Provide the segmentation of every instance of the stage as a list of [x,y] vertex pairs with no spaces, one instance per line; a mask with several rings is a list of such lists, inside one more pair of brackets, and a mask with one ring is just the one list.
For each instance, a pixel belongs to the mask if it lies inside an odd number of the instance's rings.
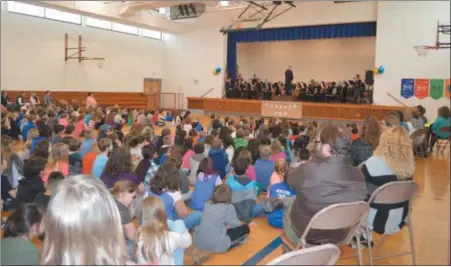
[[394,106],[381,106],[375,105],[353,104],[318,103],[306,102],[289,102],[233,99],[207,98],[198,98],[188,97],[188,109],[193,110],[201,110],[206,112],[225,113],[237,115],[259,116],[268,117],[277,117],[293,119],[306,119],[329,120],[352,121],[360,121],[369,116],[374,116],[379,120],[383,119],[386,113],[393,110],[402,110],[406,107]]

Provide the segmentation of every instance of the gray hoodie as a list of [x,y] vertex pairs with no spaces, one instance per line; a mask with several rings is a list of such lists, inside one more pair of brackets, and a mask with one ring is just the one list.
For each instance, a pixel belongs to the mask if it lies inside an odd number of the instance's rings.
[[206,158],[205,154],[195,154],[189,159],[191,168],[190,174],[189,174],[188,178],[190,185],[194,185],[196,181],[197,173],[199,166],[200,162],[205,158]]

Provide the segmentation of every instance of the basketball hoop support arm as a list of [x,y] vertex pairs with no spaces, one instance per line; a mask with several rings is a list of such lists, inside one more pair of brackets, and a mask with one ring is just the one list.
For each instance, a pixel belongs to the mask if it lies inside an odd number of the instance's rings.
[[[233,29],[233,27],[242,22],[261,21],[256,27],[257,30],[261,29],[264,24],[271,21],[291,9],[297,7],[292,3],[283,3],[291,6],[274,15],[273,14],[279,6],[283,4],[274,4],[271,10],[269,12],[268,8],[263,5],[257,3],[253,1],[248,1],[249,5],[242,11],[236,20],[226,27],[222,27],[220,30],[221,33],[225,34],[229,32],[242,31],[244,29]],[[258,17],[260,18],[255,18],[256,15],[262,15]]]

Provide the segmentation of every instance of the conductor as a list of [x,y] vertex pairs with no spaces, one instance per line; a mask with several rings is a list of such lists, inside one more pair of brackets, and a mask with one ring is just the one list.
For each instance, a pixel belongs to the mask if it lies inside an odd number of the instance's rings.
[[294,79],[294,76],[292,70],[292,66],[290,65],[286,71],[285,74],[285,81],[286,91],[287,95],[292,95],[292,83]]

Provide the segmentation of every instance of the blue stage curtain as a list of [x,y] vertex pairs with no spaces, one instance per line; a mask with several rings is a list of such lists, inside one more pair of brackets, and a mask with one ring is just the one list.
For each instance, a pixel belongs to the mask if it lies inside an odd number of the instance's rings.
[[229,77],[235,80],[237,75],[237,43],[242,42],[259,42],[282,41],[307,40],[320,39],[343,38],[365,37],[376,36],[376,22],[364,22],[360,23],[338,24],[294,27],[284,28],[277,28],[257,30],[245,30],[233,32],[229,32],[227,35],[227,69]]

